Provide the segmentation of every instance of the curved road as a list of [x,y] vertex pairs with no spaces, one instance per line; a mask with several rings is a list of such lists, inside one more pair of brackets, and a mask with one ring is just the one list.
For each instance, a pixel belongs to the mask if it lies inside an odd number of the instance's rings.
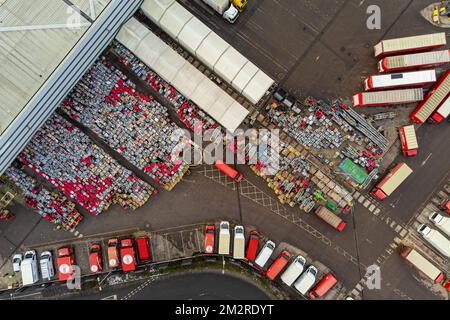
[[252,283],[229,274],[222,274],[214,272],[205,272],[203,273],[193,273],[177,275],[151,281],[140,282],[117,290],[111,289],[105,290],[100,293],[90,296],[83,297],[84,299],[95,300],[103,299],[114,296],[115,299],[138,300],[163,300],[167,299],[174,300],[270,300],[269,296],[263,291]]

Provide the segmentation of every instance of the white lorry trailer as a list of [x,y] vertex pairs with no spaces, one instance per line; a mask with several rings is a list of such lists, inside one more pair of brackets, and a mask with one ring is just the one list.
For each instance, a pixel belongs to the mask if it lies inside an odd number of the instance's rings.
[[239,15],[239,11],[238,10],[230,1],[231,0],[201,0],[205,3],[212,8],[224,18],[224,19],[233,24],[237,19]]
[[432,212],[429,217],[429,220],[439,229],[448,236],[450,237],[450,218],[442,216],[442,215],[436,212]]
[[31,285],[37,283],[39,280],[36,251],[32,250],[25,252],[24,259],[21,264],[21,268],[22,282],[23,286]]
[[424,224],[423,224],[419,227],[418,231],[430,245],[431,245],[439,252],[443,255],[448,258],[450,258],[450,240],[449,240],[443,235],[438,231],[431,228]]

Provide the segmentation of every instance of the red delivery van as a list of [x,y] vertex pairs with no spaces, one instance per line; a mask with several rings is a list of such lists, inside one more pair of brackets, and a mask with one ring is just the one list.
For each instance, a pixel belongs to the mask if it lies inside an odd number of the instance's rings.
[[146,261],[151,259],[151,254],[149,244],[149,239],[147,236],[143,236],[143,237],[136,238],[136,243],[138,251],[138,257],[140,262]]
[[215,164],[215,167],[228,176],[234,180],[234,181],[239,182],[243,179],[243,175],[236,170],[231,167],[220,160],[217,160]]
[[327,273],[315,287],[310,291],[309,295],[312,299],[316,299],[322,297],[337,283],[337,279],[330,273]]
[[288,263],[290,259],[293,256],[288,252],[289,251],[283,250],[276,260],[274,261],[268,269],[266,274],[269,279],[273,281],[284,268]]
[[215,233],[215,226],[213,225],[207,225],[205,228],[205,233],[204,248],[205,246],[204,252],[207,254],[212,254],[214,253]]
[[255,231],[253,231],[250,233],[249,240],[246,255],[246,259],[249,261],[254,261],[256,258],[259,242],[259,236],[257,232]]
[[135,251],[133,245],[133,241],[130,239],[123,239],[121,242],[120,254],[122,263],[122,268],[124,272],[134,271],[136,268],[136,264]]

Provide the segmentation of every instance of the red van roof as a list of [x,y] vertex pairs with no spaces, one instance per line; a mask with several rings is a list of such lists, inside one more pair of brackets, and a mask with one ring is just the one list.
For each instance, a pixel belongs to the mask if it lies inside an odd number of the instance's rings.
[[266,275],[270,280],[274,280],[287,264],[292,255],[287,251],[285,249],[272,264],[267,271]]
[[327,273],[321,280],[311,291],[309,295],[313,299],[319,298],[323,296],[337,283],[337,279],[330,273]]
[[259,237],[257,232],[256,231],[252,231],[250,234],[249,242],[248,244],[246,256],[246,259],[250,261],[254,261],[256,258],[259,242]]
[[147,260],[151,259],[151,257],[149,245],[149,239],[147,236],[143,236],[136,239],[136,240],[138,251],[139,260],[144,261],[142,260]]
[[120,251],[122,266],[123,271],[127,272],[128,271],[134,271],[136,268],[136,264],[135,251],[132,245],[132,240],[130,239],[125,239],[121,241],[121,247]]

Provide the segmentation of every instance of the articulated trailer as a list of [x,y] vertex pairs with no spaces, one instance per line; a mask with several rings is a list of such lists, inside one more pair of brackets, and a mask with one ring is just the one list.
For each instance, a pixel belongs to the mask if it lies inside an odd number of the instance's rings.
[[416,269],[423,274],[437,283],[440,283],[445,277],[444,273],[435,266],[419,252],[415,249],[410,247],[405,247],[403,251],[401,252],[401,256],[407,261]]
[[450,70],[448,70],[439,80],[426,97],[414,111],[410,115],[411,120],[417,123],[422,123],[426,122],[435,111],[444,103],[450,92]]
[[401,73],[386,74],[370,76],[364,81],[366,91],[375,90],[380,90],[396,88],[403,87],[418,87],[428,85],[436,82],[436,74],[435,70],[423,70],[419,71]]
[[450,114],[450,94],[432,115],[430,119],[429,117],[429,122],[434,123],[438,123],[442,121],[447,118]]
[[421,88],[414,89],[406,89],[385,91],[369,92],[365,92],[359,93],[353,96],[353,103],[354,107],[373,106],[382,106],[400,104],[406,104],[415,103],[423,100],[424,96],[423,89]]
[[394,72],[407,70],[424,68],[437,66],[445,64],[450,63],[450,50],[443,50],[439,51],[435,51],[419,53],[405,55],[386,57],[379,61],[378,66],[378,72]]
[[396,55],[404,53],[431,50],[435,48],[444,46],[447,44],[446,39],[446,35],[444,31],[440,33],[428,34],[424,35],[414,36],[394,39],[384,40],[377,44],[374,48],[375,53],[375,57],[380,57],[392,55]]
[[407,125],[409,126],[404,126],[400,128],[400,137],[402,146],[403,154],[406,156],[412,156],[417,155],[418,147],[418,145],[416,133],[414,125]]
[[412,174],[413,170],[405,163],[400,163],[395,167],[394,167],[384,179],[376,186],[372,192],[372,195],[376,196],[379,200],[383,200],[389,196],[405,181],[408,176]]
[[318,207],[315,213],[318,217],[338,231],[340,231],[340,232],[345,228],[346,224],[343,220],[331,211],[325,207],[323,206],[319,206],[321,207]]

